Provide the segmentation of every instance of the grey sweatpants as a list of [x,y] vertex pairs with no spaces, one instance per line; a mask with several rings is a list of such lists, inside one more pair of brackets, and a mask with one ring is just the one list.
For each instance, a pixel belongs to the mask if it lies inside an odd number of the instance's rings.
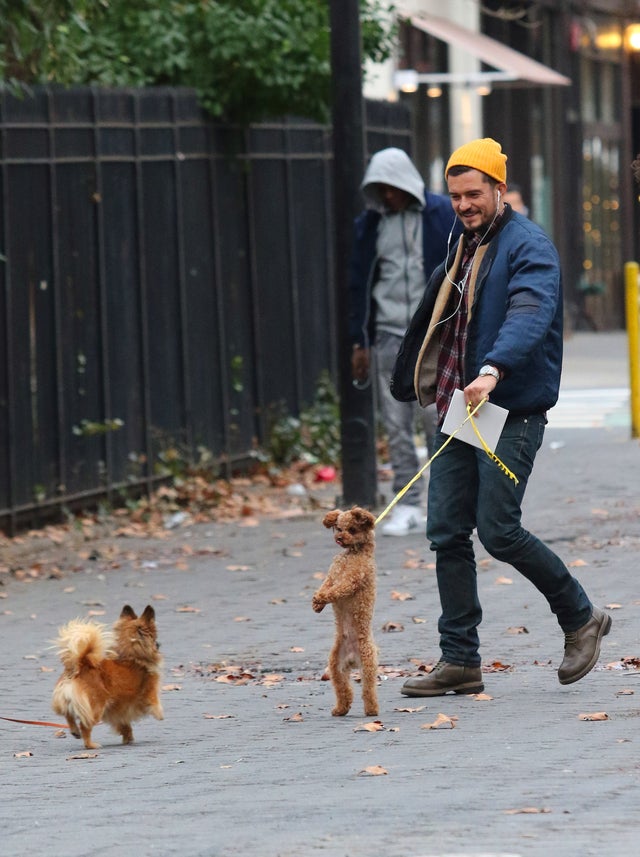
[[[384,429],[388,439],[390,461],[393,472],[393,489],[394,495],[404,487],[417,472],[424,463],[418,459],[414,440],[418,418],[425,433],[428,456],[433,454],[433,446],[437,417],[435,404],[423,409],[415,402],[399,402],[391,395],[389,383],[402,338],[385,332],[377,332],[375,344],[372,350],[373,365],[377,384],[378,403]],[[400,502],[408,505],[419,505],[426,484],[428,471],[415,483],[403,497]]]

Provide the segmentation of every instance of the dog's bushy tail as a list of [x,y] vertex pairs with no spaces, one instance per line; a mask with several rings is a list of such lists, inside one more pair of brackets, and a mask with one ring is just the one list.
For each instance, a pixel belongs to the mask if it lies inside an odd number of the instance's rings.
[[59,629],[58,636],[55,642],[59,656],[66,671],[72,675],[76,674],[83,665],[95,667],[105,658],[114,655],[111,649],[112,637],[106,626],[89,620],[76,619],[71,621]]

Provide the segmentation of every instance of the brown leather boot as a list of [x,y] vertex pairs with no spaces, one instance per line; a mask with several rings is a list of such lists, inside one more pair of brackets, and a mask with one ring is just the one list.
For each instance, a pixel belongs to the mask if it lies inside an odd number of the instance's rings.
[[558,670],[559,682],[564,685],[578,681],[586,675],[595,665],[599,657],[602,638],[609,633],[612,621],[610,616],[598,608],[594,606],[591,617],[587,623],[575,631],[565,633],[565,651],[564,658]]
[[458,694],[469,694],[482,692],[484,688],[481,668],[452,664],[441,660],[428,675],[408,679],[401,689],[401,693],[406,696],[419,697],[427,697],[444,695],[450,692]]

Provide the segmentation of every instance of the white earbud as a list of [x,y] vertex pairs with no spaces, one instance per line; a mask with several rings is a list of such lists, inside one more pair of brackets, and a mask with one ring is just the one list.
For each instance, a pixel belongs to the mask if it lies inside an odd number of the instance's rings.
[[499,208],[501,199],[501,194],[499,190],[497,192],[497,205]]

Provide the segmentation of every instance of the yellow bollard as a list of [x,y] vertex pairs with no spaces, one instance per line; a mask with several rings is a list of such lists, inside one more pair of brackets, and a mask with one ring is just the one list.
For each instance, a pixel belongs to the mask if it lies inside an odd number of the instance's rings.
[[626,320],[629,354],[630,384],[631,427],[632,437],[640,437],[640,290],[639,281],[640,267],[637,262],[627,262],[624,267],[625,285]]

